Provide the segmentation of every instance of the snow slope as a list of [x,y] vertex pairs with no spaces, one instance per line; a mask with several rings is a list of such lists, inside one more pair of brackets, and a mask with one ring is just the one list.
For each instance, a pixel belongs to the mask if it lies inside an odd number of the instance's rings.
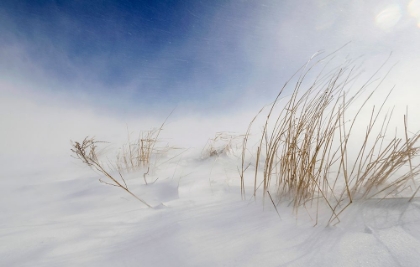
[[58,173],[30,175],[16,179],[9,178],[0,188],[1,205],[0,234],[0,266],[417,266],[420,261],[420,202],[416,200],[408,204],[406,200],[371,201],[351,206],[342,217],[342,222],[334,226],[316,225],[302,212],[296,216],[288,206],[279,206],[279,217],[271,204],[262,205],[261,200],[241,200],[239,178],[236,167],[240,163],[236,155],[223,155],[203,159],[198,149],[192,149],[155,170],[149,181],[159,178],[154,184],[144,185],[141,172],[128,175],[127,180],[132,191],[155,207],[150,209],[120,189],[99,183],[100,174],[96,174],[74,160],[65,178]]
[[[410,204],[405,200],[374,200],[350,206],[341,217],[341,224],[326,227],[324,222],[314,226],[315,222],[301,209],[297,215],[286,204],[278,206],[279,216],[270,201],[253,200],[248,187],[246,200],[241,199],[238,169],[240,160],[236,152],[209,157],[203,149],[216,130],[244,132],[255,111],[237,116],[232,115],[214,119],[194,117],[170,120],[162,133],[162,138],[173,145],[189,149],[171,160],[169,155],[159,159],[148,177],[149,182],[157,180],[154,184],[144,185],[143,170],[126,176],[130,189],[154,207],[150,209],[122,190],[98,182],[102,175],[93,171],[76,159],[70,157],[70,139],[79,140],[89,134],[96,134],[99,140],[120,141],[126,139],[126,123],[82,110],[68,109],[64,106],[40,106],[3,96],[0,101],[2,127],[7,130],[0,141],[2,170],[0,174],[0,266],[216,266],[417,266],[420,261],[420,200],[414,199]],[[135,132],[138,124],[143,130],[161,124],[151,120],[126,122]],[[321,221],[328,215],[320,214]],[[175,155],[181,150],[174,150]]]

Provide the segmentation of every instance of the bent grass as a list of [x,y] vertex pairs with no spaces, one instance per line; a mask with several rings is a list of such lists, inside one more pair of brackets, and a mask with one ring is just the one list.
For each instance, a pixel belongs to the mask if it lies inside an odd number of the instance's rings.
[[[387,94],[380,107],[372,106],[362,143],[350,142],[361,113],[388,73],[384,77],[371,92],[367,92],[375,80],[377,74],[386,62],[364,83],[356,89],[352,88],[360,74],[359,68],[350,60],[329,72],[324,74],[331,55],[312,63],[316,57],[310,59],[305,65],[286,82],[271,105],[269,110],[255,152],[253,194],[254,199],[259,189],[262,185],[263,201],[268,195],[274,204],[270,190],[274,190],[279,203],[284,200],[292,205],[296,213],[300,207],[306,208],[316,205],[316,225],[318,221],[318,213],[319,205],[324,203],[332,213],[327,225],[340,222],[339,216],[353,202],[381,196],[385,198],[410,188],[414,191],[409,182],[415,185],[414,177],[420,173],[420,164],[413,164],[413,158],[418,156],[420,149],[416,144],[420,137],[418,132],[409,137],[406,115],[404,118],[404,138],[393,137],[389,140],[387,133],[392,114],[392,110],[382,115],[384,107],[392,90]],[[257,117],[261,115],[263,107],[250,123],[243,142],[241,168],[240,172],[242,197],[245,198],[245,158],[251,129]],[[363,93],[368,93],[364,100],[356,107],[356,111],[351,119],[346,118],[349,108],[354,106]],[[305,89],[306,80],[315,68],[323,64],[322,70]],[[297,74],[298,76],[290,96],[282,97]],[[281,99],[286,99],[284,106],[276,114],[276,109]],[[348,155],[356,151],[355,160]],[[419,186],[410,199],[411,200],[420,188]]]
[[[252,169],[253,199],[261,189],[264,201],[268,196],[280,218],[277,206],[281,202],[289,203],[297,214],[302,207],[309,213],[315,205],[316,225],[319,219],[319,211],[323,204],[331,213],[327,225],[339,223],[341,214],[354,202],[375,198],[401,197],[401,193],[411,190],[411,195],[407,199],[411,202],[420,189],[415,178],[420,172],[420,164],[418,158],[420,147],[416,145],[420,137],[419,132],[409,135],[407,119],[408,110],[403,118],[404,138],[398,137],[397,132],[390,138],[388,131],[394,109],[384,112],[385,105],[392,91],[392,88],[379,106],[373,106],[370,110],[361,140],[354,141],[356,129],[360,129],[360,119],[369,102],[389,72],[381,80],[376,79],[379,71],[385,66],[386,62],[360,86],[356,86],[357,80],[361,75],[360,67],[350,60],[329,71],[325,71],[333,58],[333,53],[315,61],[319,54],[313,57],[286,82],[272,103],[262,108],[251,121],[244,136],[217,133],[214,139],[210,139],[202,152],[202,157],[212,157],[228,153],[232,150],[233,140],[243,136],[242,143],[241,163],[238,167],[242,199],[246,198],[245,186],[246,172]],[[166,120],[160,128],[141,133],[136,142],[131,142],[129,134],[127,144],[122,147],[112,168],[118,170],[119,178],[115,178],[98,158],[97,147],[98,142],[88,136],[81,142],[72,142],[72,151],[82,162],[103,174],[110,182],[99,180],[103,183],[119,187],[149,207],[150,205],[130,191],[122,173],[148,168],[143,177],[146,184],[153,157],[156,164],[156,156],[171,148],[159,149],[155,147]],[[263,128],[257,142],[256,150],[249,146],[251,131],[256,121],[268,108],[268,112],[263,123]],[[320,66],[321,70],[310,83],[306,82]],[[293,88],[287,97],[285,95],[290,84]],[[247,154],[251,154],[251,163],[246,160]],[[278,106],[284,100],[284,106]]]
[[[71,151],[75,154],[75,158],[79,159],[85,164],[104,175],[109,181],[105,181],[99,178],[99,182],[109,185],[121,188],[125,191],[150,208],[152,207],[145,201],[137,196],[129,189],[125,179],[124,178],[123,173],[132,172],[147,168],[147,172],[143,173],[144,184],[149,184],[146,177],[149,173],[152,160],[156,161],[158,155],[170,149],[169,147],[161,148],[157,148],[156,145],[159,140],[159,136],[166,122],[166,120],[159,128],[140,133],[138,140],[135,142],[130,142],[130,136],[128,133],[127,144],[123,145],[120,151],[117,155],[115,163],[108,162],[108,169],[105,163],[100,160],[99,154],[97,149],[99,143],[105,143],[100,141],[96,141],[93,137],[87,137],[81,142],[71,142],[72,147]],[[110,173],[116,170],[118,173],[118,179]]]
[[76,156],[80,160],[87,165],[93,168],[101,173],[110,180],[110,182],[106,182],[101,179],[99,181],[108,185],[119,187],[144,204],[148,207],[153,208],[149,204],[142,199],[137,196],[129,189],[127,184],[120,171],[119,173],[121,180],[121,182],[117,180],[114,176],[109,173],[111,172],[105,169],[103,162],[102,164],[98,158],[97,150],[97,143],[101,142],[96,141],[92,138],[87,137],[81,142],[76,142],[72,143],[73,148],[71,150]]

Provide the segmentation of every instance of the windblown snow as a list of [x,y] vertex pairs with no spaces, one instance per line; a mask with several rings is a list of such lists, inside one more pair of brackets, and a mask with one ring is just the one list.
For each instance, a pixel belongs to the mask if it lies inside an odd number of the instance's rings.
[[[83,134],[71,127],[60,135],[47,129],[24,127],[18,131],[26,131],[28,139],[20,139],[30,147],[31,130],[41,131],[47,141],[50,136],[51,143],[44,146],[32,144],[32,150],[9,155],[20,161],[3,161],[4,170],[0,192],[0,266],[216,266],[417,266],[420,261],[420,203],[417,198],[410,202],[406,199],[374,200],[353,204],[340,216],[341,222],[327,227],[322,221],[324,215],[320,214],[318,226],[303,208],[297,214],[285,203],[278,206],[276,211],[268,198],[263,202],[260,194],[255,200],[252,196],[252,186],[246,186],[246,199],[241,198],[238,168],[240,164],[240,153],[233,142],[228,148],[214,144],[213,149],[218,152],[210,155],[207,140],[211,135],[192,141],[191,136],[198,136],[200,131],[207,132],[209,125],[202,121],[193,125],[191,120],[170,122],[164,130],[166,136],[179,135],[180,129],[189,129],[190,136],[182,135],[179,147],[174,140],[163,139],[174,145],[170,153],[161,155],[153,164],[146,177],[149,183],[144,183],[144,169],[125,175],[129,189],[153,207],[149,208],[119,188],[101,183],[97,179],[107,180],[101,173],[94,172],[80,161],[71,157],[69,139],[82,137],[86,130],[96,131],[83,126]],[[102,138],[124,139],[124,133],[118,136],[115,132],[100,131],[108,135]],[[102,125],[114,129],[122,125],[107,122]],[[231,130],[227,119],[220,128]],[[64,120],[75,121],[68,113]],[[51,122],[46,115],[43,119],[47,125]],[[54,120],[56,127],[62,127],[59,121]]]

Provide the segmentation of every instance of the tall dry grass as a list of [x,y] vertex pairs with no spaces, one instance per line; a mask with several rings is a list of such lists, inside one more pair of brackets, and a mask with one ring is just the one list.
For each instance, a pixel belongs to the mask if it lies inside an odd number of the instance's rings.
[[[316,223],[318,223],[318,212],[320,205],[324,204],[332,212],[327,224],[340,222],[339,216],[351,203],[375,197],[384,198],[410,191],[412,195],[410,201],[417,192],[415,178],[419,174],[420,164],[415,164],[420,148],[417,143],[420,137],[419,133],[409,134],[406,115],[403,119],[404,138],[389,134],[389,125],[392,115],[392,110],[385,112],[384,107],[392,90],[386,96],[379,106],[368,107],[369,102],[377,91],[387,74],[381,79],[377,78],[379,71],[384,68],[385,64],[362,84],[357,87],[357,82],[362,72],[355,61],[349,60],[327,72],[333,54],[320,59],[318,54],[310,60],[283,86],[272,104],[267,107],[268,111],[254,156],[253,185],[252,197],[256,197],[258,190],[262,189],[264,200],[268,195],[273,202],[271,195],[277,195],[277,204],[283,201],[290,202],[296,212],[301,208],[307,209],[316,207]],[[241,193],[245,196],[245,174],[246,168],[245,159],[249,146],[249,138],[254,122],[262,114],[263,108],[250,123],[243,142],[241,178]],[[368,124],[364,125],[362,141],[351,138],[360,133],[360,116],[369,108]],[[317,75],[312,72],[321,69]],[[280,101],[284,105],[279,109]]]

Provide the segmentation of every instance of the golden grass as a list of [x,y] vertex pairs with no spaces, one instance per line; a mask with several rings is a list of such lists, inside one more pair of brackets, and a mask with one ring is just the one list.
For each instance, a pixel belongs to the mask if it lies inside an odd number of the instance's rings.
[[[420,189],[415,180],[420,171],[420,164],[418,158],[420,147],[416,145],[420,137],[419,132],[409,135],[407,119],[408,112],[403,116],[404,137],[399,137],[397,133],[389,135],[389,127],[394,109],[384,112],[385,105],[391,93],[392,89],[386,95],[379,106],[372,106],[368,116],[364,115],[367,109],[368,104],[388,74],[384,75],[382,79],[377,78],[378,74],[384,67],[386,62],[361,85],[357,85],[362,72],[355,61],[349,60],[327,72],[334,53],[318,60],[319,54],[313,57],[287,81],[271,104],[261,109],[251,121],[244,137],[221,132],[208,142],[202,152],[202,157],[212,157],[230,153],[237,138],[243,138],[242,145],[241,164],[238,168],[241,182],[241,195],[245,200],[245,173],[253,166],[252,178],[253,186],[252,198],[256,198],[261,188],[264,201],[268,196],[280,217],[277,206],[280,202],[290,203],[297,214],[301,207],[307,211],[315,209],[317,223],[321,204],[332,213],[328,220],[328,225],[340,222],[340,215],[354,202],[374,198],[405,197],[410,202]],[[155,147],[166,120],[160,128],[141,133],[135,142],[131,142],[129,134],[127,144],[122,147],[115,163],[110,166],[117,170],[120,177],[116,180],[98,159],[97,146],[98,142],[88,136],[81,142],[72,143],[72,152],[84,163],[100,172],[108,178],[109,182],[100,181],[110,185],[119,187],[150,207],[146,202],[135,195],[129,190],[122,173],[144,169],[144,183],[148,184],[147,178],[153,160],[156,164],[156,156],[169,149]],[[251,131],[256,121],[267,108],[267,114],[255,149],[249,146]],[[361,134],[360,125],[361,118],[367,119],[361,139],[354,139]],[[250,153],[253,158],[251,162],[247,162],[246,155]],[[321,68],[317,76],[312,72]],[[406,197],[408,191],[412,194]]]
[[98,157],[97,148],[97,143],[101,142],[96,141],[92,138],[87,137],[81,142],[76,142],[72,143],[72,147],[71,151],[75,154],[77,158],[87,165],[93,168],[101,173],[110,180],[110,182],[106,182],[101,179],[100,178],[100,182],[105,183],[105,184],[118,187],[122,189],[150,208],[152,207],[146,202],[142,199],[137,196],[129,189],[127,184],[120,171],[119,173],[121,180],[121,182],[117,180],[114,176],[110,174],[110,171],[106,170],[103,163],[101,163]]
[[129,172],[136,171],[140,169],[149,167],[151,163],[153,156],[158,154],[162,148],[157,149],[156,146],[162,127],[158,128],[160,129],[155,129],[144,132],[141,132],[137,140],[133,142],[130,140],[130,136],[128,133],[127,143],[122,146],[119,153],[117,155],[116,162],[116,166],[119,171],[125,171]]
[[[85,164],[103,174],[109,180],[107,181],[100,179],[100,182],[109,185],[119,187],[149,207],[152,207],[150,205],[130,191],[124,177],[125,173],[144,170],[143,177],[145,185],[149,184],[147,180],[152,161],[156,164],[157,156],[165,152],[170,149],[168,146],[164,147],[157,147],[156,145],[159,141],[159,136],[166,122],[166,120],[159,128],[140,133],[137,141],[131,142],[129,133],[127,139],[127,143],[122,146],[119,153],[117,154],[115,163],[109,162],[105,163],[100,160],[99,154],[97,149],[99,143],[104,143],[106,142],[97,141],[93,138],[87,137],[81,142],[71,142],[72,147],[71,151],[74,153],[75,157],[79,159]],[[118,179],[111,174],[115,171],[118,172]]]
[[[404,116],[404,138],[398,138],[396,134],[389,139],[387,133],[392,111],[383,114],[384,106],[391,92],[387,94],[383,102],[379,107],[373,106],[370,113],[369,121],[366,126],[362,142],[356,142],[351,139],[362,111],[382,83],[383,79],[378,81],[376,87],[370,89],[379,71],[384,65],[359,87],[354,88],[357,79],[361,73],[353,61],[349,60],[331,71],[324,73],[331,59],[331,55],[314,62],[316,57],[310,60],[284,85],[271,105],[266,118],[256,152],[254,149],[255,161],[253,198],[261,186],[265,200],[267,192],[272,202],[270,191],[274,190],[279,201],[289,201],[297,212],[298,208],[316,205],[316,223],[318,223],[318,206],[324,203],[332,213],[328,224],[340,222],[339,215],[353,202],[375,197],[388,197],[392,194],[411,188],[415,196],[414,188],[409,186],[409,182],[415,184],[415,176],[419,174],[420,164],[413,164],[413,160],[418,154],[420,149],[416,144],[420,137],[418,133],[408,136],[407,120]],[[240,173],[241,181],[241,194],[245,196],[244,172],[246,172],[245,157],[252,125],[263,110],[262,108],[251,122],[244,138]],[[349,107],[354,108],[356,100],[364,95],[365,99],[356,108],[356,112],[349,121],[347,117]],[[321,72],[309,83],[305,82],[315,69],[322,66]],[[293,80],[295,83],[290,96],[283,97]],[[277,112],[280,96],[285,99],[284,106]],[[348,155],[355,153],[355,158]]]

